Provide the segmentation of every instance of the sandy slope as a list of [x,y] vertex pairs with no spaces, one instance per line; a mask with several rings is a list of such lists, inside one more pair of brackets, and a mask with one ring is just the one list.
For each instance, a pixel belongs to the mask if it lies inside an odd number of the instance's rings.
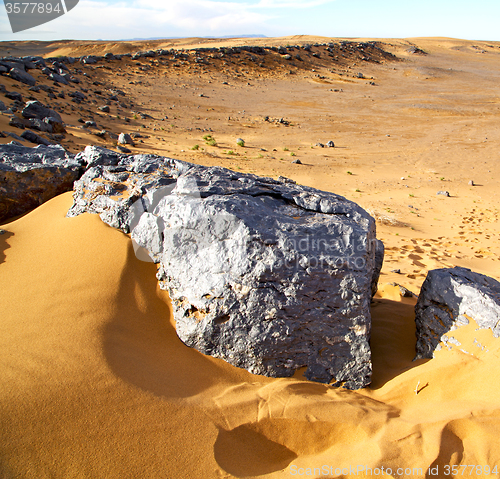
[[[154,265],[140,262],[134,256],[128,237],[104,225],[97,216],[86,215],[68,220],[64,215],[71,203],[71,195],[66,193],[6,227],[0,245],[3,257],[0,267],[1,310],[0,367],[1,477],[107,477],[287,477],[298,468],[330,466],[421,467],[450,464],[500,464],[500,454],[496,439],[500,430],[499,345],[488,332],[469,332],[488,348],[487,352],[463,340],[472,355],[456,351],[443,351],[434,360],[412,363],[414,352],[413,300],[375,299],[372,347],[374,374],[372,387],[356,392],[333,389],[299,379],[272,379],[256,376],[185,347],[176,336],[166,294],[157,289]],[[345,477],[336,473],[325,477]]]
[[[392,477],[425,477],[427,468],[439,466],[439,474],[427,477],[445,477],[445,464],[500,465],[499,345],[489,332],[476,332],[473,325],[455,332],[465,352],[442,350],[434,360],[414,362],[414,299],[401,297],[395,281],[417,293],[428,269],[459,264],[499,279],[498,143],[500,52],[499,44],[443,39],[412,39],[384,44],[403,61],[372,64],[347,61],[332,69],[322,58],[294,67],[267,58],[265,68],[244,60],[206,65],[162,63],[155,60],[128,61],[97,69],[85,67],[88,104],[75,105],[67,99],[50,100],[41,92],[32,95],[62,112],[70,132],[62,143],[74,152],[89,143],[115,146],[78,127],[77,117],[95,118],[99,125],[117,133],[140,131],[146,137],[132,151],[154,152],[204,164],[213,164],[275,177],[281,174],[302,183],[347,196],[373,212],[387,250],[380,291],[373,305],[373,386],[357,392],[335,390],[300,379],[271,379],[255,376],[183,346],[175,334],[166,294],[157,289],[154,266],[135,260],[128,238],[89,215],[67,220],[64,216],[72,201],[69,194],[54,199],[24,217],[2,227],[7,232],[0,236],[0,430],[0,478],[157,477],[164,478],[287,477],[298,468],[335,466],[328,474],[313,473],[311,477],[349,477],[334,468],[352,466],[422,468],[422,472]],[[104,97],[94,91],[113,87],[125,90],[127,107],[113,107],[110,115],[97,112]],[[91,45],[34,45],[48,52],[81,53]],[[413,43],[430,54],[423,56],[406,52]],[[202,138],[208,132],[216,138],[217,146],[208,146]],[[325,149],[314,145],[333,139],[337,147]],[[288,119],[289,125],[264,120],[265,116]],[[8,90],[16,89],[14,81],[1,77]],[[153,119],[134,119],[135,112],[148,113]],[[293,44],[312,40],[294,37],[283,41]],[[245,149],[234,144],[237,137],[245,138]],[[436,196],[437,190],[448,190],[452,197]],[[8,129],[5,116],[0,118],[0,130]],[[198,39],[188,39],[183,47],[199,43]],[[303,165],[290,164],[297,157]]]

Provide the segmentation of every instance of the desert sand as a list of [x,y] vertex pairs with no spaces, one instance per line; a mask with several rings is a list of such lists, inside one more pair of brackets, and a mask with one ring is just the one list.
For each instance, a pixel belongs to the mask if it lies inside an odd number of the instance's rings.
[[[87,102],[76,105],[70,97],[49,99],[45,91],[35,92],[4,76],[0,80],[9,91],[20,91],[61,112],[69,132],[60,144],[74,153],[93,143],[114,149],[117,141],[93,134],[101,130],[142,134],[132,151],[151,153],[273,177],[283,175],[300,183],[346,196],[372,213],[387,251],[378,291],[372,306],[373,381],[370,387],[355,392],[306,381],[299,370],[293,378],[271,379],[251,374],[186,347],[177,337],[167,294],[158,288],[154,265],[136,260],[129,237],[105,225],[97,216],[64,217],[72,202],[71,192],[56,197],[26,215],[1,226],[0,245],[0,380],[0,478],[101,478],[360,477],[488,477],[485,466],[500,469],[500,342],[488,331],[476,331],[473,323],[454,332],[462,347],[440,350],[433,359],[415,361],[414,297],[402,297],[398,283],[417,295],[428,270],[461,265],[499,280],[498,157],[500,106],[500,43],[437,39],[379,40],[380,48],[395,55],[372,63],[348,55],[333,64],[318,47],[319,57],[305,56],[301,62],[267,57],[262,66],[249,59],[249,53],[205,63],[155,58],[70,66],[87,74],[75,90],[86,90]],[[120,53],[157,48],[191,48],[239,45],[292,45],[339,40],[305,37],[279,39],[183,40],[139,43],[61,42],[55,45],[32,42],[0,45],[2,54],[51,56]],[[110,114],[100,111],[109,89],[122,90],[121,105],[112,102]],[[78,118],[97,121],[96,130],[80,128]],[[445,467],[454,465],[484,466],[455,473]],[[14,131],[5,115],[0,115],[0,131]],[[318,147],[332,139],[336,148]],[[408,52],[414,45],[428,54]],[[245,147],[236,145],[237,138],[245,139]],[[203,140],[210,133],[215,142]],[[450,197],[435,194],[447,190]]]

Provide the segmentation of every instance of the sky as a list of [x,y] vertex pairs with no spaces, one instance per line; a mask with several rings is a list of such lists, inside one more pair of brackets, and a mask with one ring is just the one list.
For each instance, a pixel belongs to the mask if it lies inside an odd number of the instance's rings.
[[400,38],[432,36],[449,37],[473,40],[500,41],[500,0],[281,0],[81,0],[72,10],[50,22],[19,33],[12,33],[5,6],[0,5],[0,41],[77,39],[86,40],[118,40],[138,38],[211,37],[250,35],[262,35],[272,37],[295,35],[316,35],[334,38],[339,37]]

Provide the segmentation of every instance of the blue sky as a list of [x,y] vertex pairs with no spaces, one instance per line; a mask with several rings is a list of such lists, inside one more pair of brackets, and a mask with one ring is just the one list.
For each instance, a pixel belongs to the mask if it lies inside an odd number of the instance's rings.
[[268,36],[302,35],[319,35],[329,37],[372,37],[395,38],[426,36],[442,36],[476,40],[500,40],[500,0],[302,0],[166,0],[80,0],[77,6],[65,15],[51,22],[24,32],[12,33],[4,6],[0,5],[0,41],[20,40],[93,39],[119,39],[165,37],[218,36],[256,34]]

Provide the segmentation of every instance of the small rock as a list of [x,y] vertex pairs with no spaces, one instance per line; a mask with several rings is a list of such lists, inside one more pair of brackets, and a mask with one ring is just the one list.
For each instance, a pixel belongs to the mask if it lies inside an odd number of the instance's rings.
[[2,235],[6,233],[6,230],[0,229],[0,235]]
[[8,92],[5,94],[6,98],[17,101],[23,101],[23,98],[21,94],[17,92]]
[[395,269],[390,271],[392,272],[390,273],[401,274],[401,270],[399,269]]
[[132,138],[129,134],[125,133],[121,133],[118,138],[118,143],[122,145],[127,144],[134,146],[134,142]]
[[321,148],[323,148],[325,147],[325,145],[319,142],[314,145]]
[[330,142],[329,140],[326,146],[330,148],[334,148],[335,146],[334,142],[330,140]]
[[245,142],[242,138],[238,138],[236,141],[236,144],[239,146],[243,147],[245,146]]
[[416,346],[417,358],[432,358],[440,343],[448,332],[473,322],[474,329],[490,329],[496,339],[500,336],[500,326],[498,320],[500,312],[500,283],[494,279],[461,267],[446,269],[440,269],[429,271],[420,293],[415,309],[415,315],[417,342]]
[[117,148],[120,152],[128,154],[131,153],[131,150],[123,146],[119,145],[118,144]]
[[301,159],[296,159],[292,161],[292,164],[301,164],[303,163],[299,160]]
[[29,74],[17,68],[12,68],[9,73],[9,76],[15,80],[29,85],[33,87],[36,83],[36,79]]
[[450,197],[450,193],[447,191],[439,191],[438,190],[437,195],[447,196],[445,197]]
[[28,125],[27,121],[14,116],[10,119],[9,124],[9,126],[15,127],[16,128],[25,129]]
[[469,186],[475,186],[475,184],[473,180],[470,180],[468,183]]
[[97,127],[97,125],[95,121],[85,121],[85,127],[89,128],[93,127]]
[[52,143],[30,130],[26,130],[21,134],[21,138],[23,138],[32,143],[43,145],[47,146],[52,144]]
[[108,105],[104,105],[104,106],[99,107],[99,110],[103,111],[101,112],[109,113],[110,111],[110,107]]
[[22,112],[22,116],[27,119],[34,118],[39,119],[43,119],[47,117],[51,117],[56,119],[59,123],[63,123],[60,114],[51,109],[46,107],[38,101],[30,101],[26,103],[25,107]]

